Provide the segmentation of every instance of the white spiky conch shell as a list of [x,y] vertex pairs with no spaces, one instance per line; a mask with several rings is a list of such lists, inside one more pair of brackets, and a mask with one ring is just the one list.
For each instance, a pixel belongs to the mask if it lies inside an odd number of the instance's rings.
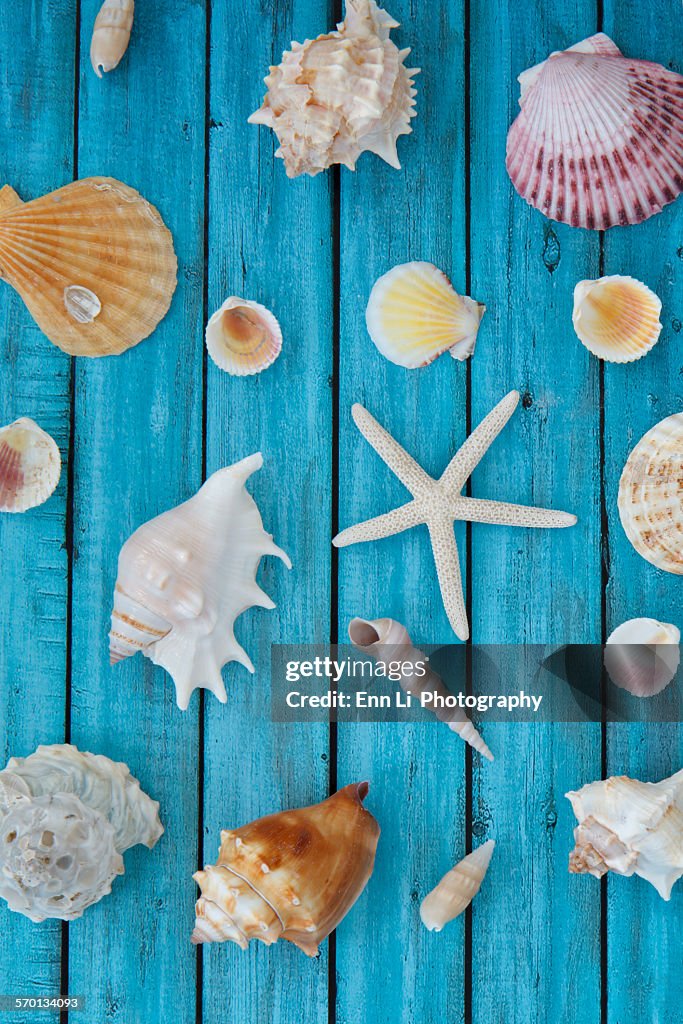
[[574,873],[588,873],[600,879],[608,870],[625,876],[638,875],[651,883],[664,900],[670,900],[672,887],[683,872],[683,770],[658,783],[646,783],[623,776],[587,784],[578,791],[566,793],[579,824],[574,831],[576,845],[570,856],[569,870]]
[[439,932],[449,922],[463,913],[478,893],[489,866],[495,846],[495,840],[488,840],[449,870],[435,887],[423,900],[420,907],[420,917],[427,930]]
[[245,376],[258,373],[269,367],[279,355],[282,347],[282,333],[277,319],[267,308],[259,303],[231,295],[211,317],[206,328],[206,342],[208,353],[218,367],[235,376]]
[[480,323],[486,307],[467,296],[461,296],[453,288],[447,276],[431,263],[417,261],[396,266],[378,279],[372,289],[366,311],[366,322],[369,334],[380,352],[392,362],[410,369],[427,365],[445,351],[449,351],[453,359],[466,360],[473,352]]
[[110,640],[110,652],[112,664],[139,651],[169,672],[175,682],[178,707],[186,709],[193,690],[207,687],[224,703],[227,697],[220,669],[230,661],[239,661],[252,673],[255,668],[234,635],[234,620],[252,605],[272,609],[274,604],[255,582],[260,560],[265,555],[277,556],[291,569],[290,559],[264,530],[258,507],[244,486],[248,478],[264,464],[259,452],[214,473],[191,499],[140,526],[122,547],[119,557]]
[[233,941],[245,949],[252,938],[269,945],[281,938],[293,942],[309,956],[316,956],[319,943],[332,932],[360,896],[372,873],[380,829],[375,819],[362,805],[369,788],[366,782],[345,787],[319,804],[269,815],[240,828],[221,832],[221,845],[218,861],[193,875],[202,892],[196,906],[196,920],[192,943]]
[[251,115],[248,122],[271,127],[281,143],[275,155],[283,159],[288,176],[314,175],[334,164],[343,164],[353,171],[359,155],[365,151],[373,152],[395,168],[400,168],[396,148],[397,137],[411,132],[410,119],[415,116],[413,78],[419,69],[406,69],[404,62],[409,50],[399,50],[389,38],[390,30],[399,25],[372,0],[347,0],[345,20],[332,32],[300,44],[293,42],[291,50],[284,52],[281,65],[272,68],[265,80],[268,90],[261,108]]
[[624,622],[611,633],[607,640],[604,652],[604,664],[610,678],[614,684],[638,697],[647,698],[657,695],[665,689],[676,675],[680,662],[680,630],[674,625],[660,622],[652,618],[642,617]]
[[142,844],[151,849],[164,831],[158,816],[158,804],[146,795],[125,764],[115,762],[104,756],[83,752],[68,744],[41,746],[27,758],[12,758],[0,775],[0,895],[12,909],[38,922],[51,917],[69,921],[81,916],[85,909],[110,892],[113,879],[124,872],[122,854],[133,845]]
[[574,297],[573,324],[578,337],[593,354],[606,361],[617,363],[627,363],[641,358],[651,350],[659,339],[662,327],[660,319],[662,304],[657,295],[641,282],[631,277],[618,275],[612,275],[593,280],[583,280],[575,286]]
[[660,569],[679,575],[683,574],[683,413],[677,413],[660,421],[645,434],[630,453],[620,479],[618,495],[618,509],[622,525],[629,540],[639,554]]
[[172,237],[157,210],[134,189],[112,178],[94,177],[78,180],[37,199],[24,203],[10,186],[0,189],[0,275],[18,292],[39,328],[55,345],[72,355],[85,356],[115,355],[125,351],[150,335],[168,311],[176,285],[177,264]]
[[[406,628],[395,620],[387,617],[369,621],[356,616],[349,624],[348,630],[350,642],[360,651],[384,662],[399,661],[402,667],[399,682],[404,691],[418,698],[424,693],[434,693],[443,698],[449,697],[449,693],[440,677],[429,667],[428,657],[414,647]],[[468,744],[492,762],[494,757],[484,740],[461,708],[434,706],[433,713]],[[416,667],[420,667],[421,675],[415,672]]]
[[23,417],[0,429],[0,512],[20,513],[42,504],[51,496],[58,484],[61,473],[61,460],[59,450],[53,438],[28,417]]
[[102,78],[102,71],[109,72],[117,66],[125,53],[129,44],[134,15],[134,0],[104,0],[94,24],[90,53],[92,66],[98,77]]
[[655,63],[625,57],[608,36],[600,32],[563,51],[553,52],[548,59],[519,75],[521,111],[508,132],[506,165],[513,184],[522,198],[553,220],[595,230],[643,221],[674,200],[683,188],[683,77]]

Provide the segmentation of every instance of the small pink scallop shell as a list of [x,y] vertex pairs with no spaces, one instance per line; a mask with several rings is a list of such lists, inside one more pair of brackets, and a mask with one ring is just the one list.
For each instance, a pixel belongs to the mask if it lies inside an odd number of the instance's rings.
[[655,63],[624,57],[609,37],[600,33],[550,57],[519,76],[521,111],[508,133],[506,165],[515,190],[530,204],[555,221],[592,229],[638,223],[659,212],[683,190],[683,77]]
[[61,461],[58,447],[50,435],[45,432],[30,418],[24,417],[0,429],[0,512],[20,513],[42,504],[49,498],[58,484],[61,472]]

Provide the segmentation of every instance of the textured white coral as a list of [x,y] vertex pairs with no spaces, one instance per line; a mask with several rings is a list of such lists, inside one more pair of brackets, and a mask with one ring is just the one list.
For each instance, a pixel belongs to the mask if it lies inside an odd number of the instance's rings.
[[396,168],[400,167],[396,149],[397,137],[411,132],[410,119],[415,116],[413,77],[419,69],[406,69],[404,62],[409,50],[400,51],[389,38],[390,30],[399,25],[372,0],[348,0],[345,20],[337,26],[337,30],[300,44],[293,41],[291,50],[284,53],[281,65],[272,68],[265,80],[268,90],[262,107],[249,117],[250,123],[262,124],[274,130],[281,145],[275,155],[283,159],[288,176],[314,175],[334,164],[344,164],[352,171],[361,152],[371,151]]

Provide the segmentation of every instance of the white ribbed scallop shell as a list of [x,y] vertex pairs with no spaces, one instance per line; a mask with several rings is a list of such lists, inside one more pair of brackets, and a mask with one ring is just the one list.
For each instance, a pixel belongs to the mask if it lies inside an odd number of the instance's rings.
[[85,909],[110,892],[113,879],[124,871],[121,853],[138,842],[152,848],[163,832],[158,813],[158,803],[148,797],[125,765],[103,756],[82,752],[70,744],[40,746],[35,753],[25,758],[12,758],[0,776],[0,894],[14,910],[37,922],[50,918],[70,920],[80,917]]
[[214,473],[191,499],[138,527],[120,551],[110,638],[110,652],[112,664],[140,651],[155,663],[162,666],[174,677],[178,706],[186,710],[193,689],[208,688],[224,703],[227,698],[220,670],[227,662],[237,660],[253,673],[252,661],[234,637],[234,624],[239,615],[252,606],[274,609],[274,602],[257,586],[256,576],[262,556],[276,555],[291,569],[289,558],[264,530],[257,505],[245,487],[246,480],[264,463],[260,452]]
[[508,131],[506,167],[515,188],[526,201],[554,220],[595,230],[643,221],[674,200],[683,188],[683,77],[657,64],[625,57],[608,37],[601,32],[563,51],[552,53],[548,59],[520,74],[520,113]]
[[314,175],[334,164],[343,164],[353,171],[362,151],[373,152],[394,167],[400,167],[396,150],[397,137],[411,132],[410,119],[415,116],[413,78],[419,69],[406,69],[404,62],[409,50],[400,51],[389,38],[390,30],[399,25],[372,0],[347,0],[345,20],[332,32],[300,44],[293,42],[291,50],[284,53],[281,65],[272,68],[265,80],[268,90],[262,107],[249,117],[249,122],[273,128],[281,145],[275,155],[283,159],[288,176]]
[[0,429],[0,512],[20,513],[44,503],[56,489],[61,474],[61,463],[60,452],[53,438],[28,417],[23,417]]

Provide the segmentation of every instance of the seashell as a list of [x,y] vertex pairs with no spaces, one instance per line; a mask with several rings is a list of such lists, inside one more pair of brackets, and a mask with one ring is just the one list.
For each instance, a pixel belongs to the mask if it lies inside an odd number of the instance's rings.
[[264,80],[268,88],[263,104],[249,119],[250,123],[265,125],[276,133],[280,146],[275,155],[283,159],[287,175],[292,178],[302,174],[315,175],[334,164],[343,164],[352,171],[362,151],[373,152],[393,167],[400,168],[396,148],[397,137],[411,132],[410,121],[415,115],[413,77],[420,69],[407,69],[404,63],[410,49],[399,50],[389,38],[390,30],[399,25],[372,0],[347,0],[345,20],[334,31],[303,43],[292,43],[292,50],[284,52],[282,61]]
[[[388,617],[370,621],[357,617],[351,620],[348,630],[350,641],[359,651],[386,662],[391,661],[401,662],[402,669],[399,683],[405,692],[420,699],[421,693],[435,693],[444,698],[450,696],[441,678],[427,666],[429,658],[413,646],[412,641],[405,627]],[[440,721],[444,722],[467,743],[490,761],[494,760],[493,755],[481,736],[462,709],[436,706],[430,709]],[[412,670],[417,666],[424,666],[424,675],[418,675],[412,671],[404,671],[408,665]]]
[[381,353],[392,362],[411,369],[426,365],[448,350],[452,357],[461,361],[467,359],[473,352],[480,323],[486,307],[470,298],[456,293],[446,275],[433,265],[426,262],[412,262],[397,266],[381,277],[373,286],[366,311],[366,322],[371,338]]
[[423,900],[420,907],[420,918],[429,931],[439,931],[449,922],[462,914],[478,893],[488,868],[495,846],[495,840],[488,840],[447,872],[438,884]]
[[37,922],[50,918],[72,920],[81,916],[85,909],[110,892],[113,879],[124,872],[122,853],[133,845],[143,844],[151,849],[164,831],[158,816],[158,804],[143,792],[125,764],[113,762],[105,756],[82,752],[70,744],[43,745],[27,758],[12,758],[0,775],[0,894],[12,909]]
[[0,512],[20,513],[42,504],[49,498],[56,488],[61,475],[61,462],[59,450],[53,438],[28,417],[23,417],[0,429]]
[[508,132],[506,166],[515,189],[528,203],[553,220],[595,230],[638,223],[659,212],[683,190],[683,77],[655,63],[624,57],[609,37],[599,32],[564,51],[553,52],[548,59],[519,75],[521,111]]
[[92,67],[99,78],[103,77],[100,68],[106,73],[114,69],[119,63],[128,48],[134,17],[134,0],[105,0],[95,20],[90,52]]
[[167,313],[176,284],[177,263],[171,235],[156,210],[134,189],[113,179],[97,177],[80,180],[24,205],[9,185],[0,191],[0,273],[20,295],[37,324],[52,342],[71,355],[98,356],[121,353],[149,336]]
[[261,557],[276,555],[291,569],[290,559],[264,530],[258,507],[245,487],[246,480],[264,464],[259,453],[214,473],[191,499],[140,526],[121,548],[109,639],[112,664],[139,651],[169,672],[175,682],[178,707],[186,710],[193,689],[208,688],[224,703],[227,697],[220,670],[228,661],[238,661],[253,673],[255,668],[233,634],[235,619],[251,606],[276,607],[255,581]]
[[202,892],[197,904],[193,943],[233,941],[245,949],[252,938],[269,945],[281,938],[294,943],[310,957],[317,955],[319,944],[333,931],[358,899],[372,874],[380,829],[374,817],[362,806],[370,785],[366,782],[345,787],[320,804],[266,816],[236,830],[222,831],[218,862],[193,874]]
[[620,480],[618,496],[618,508],[622,525],[630,542],[640,555],[659,568],[675,574],[683,575],[683,413],[678,413],[661,420],[644,435],[629,455]]
[[658,340],[662,327],[659,317],[661,312],[661,302],[657,295],[637,279],[614,275],[593,280],[580,281],[575,287],[573,321],[575,331],[582,343],[598,358],[615,363],[627,363],[639,359],[652,349]]
[[661,693],[675,677],[680,663],[680,631],[676,626],[659,622],[651,618],[630,619],[613,631],[607,640],[604,652],[604,665],[613,683],[637,697],[646,698]]
[[258,303],[232,296],[228,298],[209,320],[206,330],[206,343],[209,354],[216,365],[232,375],[241,376],[256,374],[272,365],[282,349],[282,336],[279,322],[268,309]]
[[669,901],[673,885],[683,872],[683,770],[657,784],[645,783],[622,776],[587,784],[578,791],[566,793],[579,824],[574,831],[576,846],[569,858],[569,871],[575,873],[588,873],[599,879],[609,870],[624,876],[636,874],[650,882],[664,900]]

